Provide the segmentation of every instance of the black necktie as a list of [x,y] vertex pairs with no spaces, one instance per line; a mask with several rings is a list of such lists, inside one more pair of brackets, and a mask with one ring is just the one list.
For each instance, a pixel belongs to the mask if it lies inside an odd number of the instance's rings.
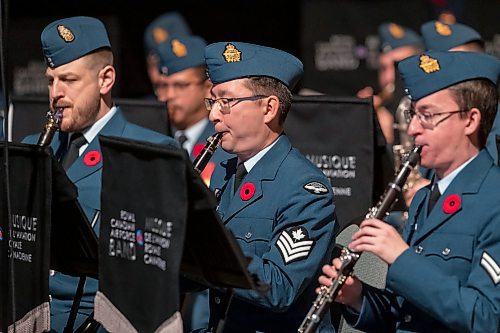
[[180,134],[177,135],[177,139],[181,146],[181,148],[184,148],[184,144],[188,139],[184,133],[185,132],[180,131]]
[[70,167],[78,157],[79,155],[79,149],[86,143],[87,143],[85,138],[82,133],[73,133],[71,136],[68,150],[64,156],[63,157],[62,161],[62,165],[65,170],[68,170]]
[[247,173],[246,169],[243,162],[240,162],[237,167],[236,173],[235,176],[234,188],[234,192],[235,194],[238,188],[241,183],[241,182]]
[[441,195],[439,188],[437,184],[435,184],[430,196],[429,201],[428,209],[428,213],[429,215],[431,211]]

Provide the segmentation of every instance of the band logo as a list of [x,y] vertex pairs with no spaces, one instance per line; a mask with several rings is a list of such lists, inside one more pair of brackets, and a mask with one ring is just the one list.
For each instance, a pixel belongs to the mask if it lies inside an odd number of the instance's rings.
[[356,156],[352,155],[321,155],[307,154],[306,157],[329,178],[335,196],[352,196],[352,190],[351,186],[339,186],[340,183],[346,184],[346,182],[340,182],[339,179],[344,180],[354,180],[356,177]]
[[170,239],[172,236],[173,222],[156,217],[146,217],[142,226],[138,226],[135,214],[121,209],[120,214],[120,218],[110,218],[110,225],[109,245],[108,256],[115,257],[131,261],[136,261],[138,257],[142,257],[142,262],[147,265],[152,265],[164,271],[167,269],[166,252],[170,247]]
[[35,250],[35,245],[37,237],[37,231],[39,227],[39,221],[37,217],[33,217],[16,214],[11,214],[12,226],[12,230],[9,231],[9,242],[8,257],[20,261],[32,263]]

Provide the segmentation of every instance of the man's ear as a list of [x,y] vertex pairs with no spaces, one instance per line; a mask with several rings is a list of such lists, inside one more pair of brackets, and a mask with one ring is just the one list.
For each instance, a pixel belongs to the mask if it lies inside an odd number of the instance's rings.
[[207,79],[207,80],[204,81],[203,84],[205,91],[206,92],[205,95],[206,98],[210,98],[211,96],[211,90],[213,86],[211,81]]
[[264,120],[266,124],[271,122],[272,121],[279,118],[280,102],[278,97],[274,95],[271,95],[264,100],[264,104],[263,106],[265,107],[264,114]]
[[479,129],[481,121],[481,113],[478,108],[473,108],[468,112],[468,116],[465,129],[465,133],[466,135],[470,135],[474,133],[475,132],[479,131]]
[[101,95],[105,95],[109,93],[111,90],[115,82],[116,75],[114,67],[110,65],[106,65],[103,69],[100,70],[98,75],[99,79],[100,93]]

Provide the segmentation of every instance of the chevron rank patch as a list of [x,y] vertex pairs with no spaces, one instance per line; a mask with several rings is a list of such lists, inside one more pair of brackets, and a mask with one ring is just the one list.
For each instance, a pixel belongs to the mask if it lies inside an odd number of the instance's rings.
[[481,260],[481,265],[486,271],[491,278],[494,284],[497,285],[500,281],[500,268],[496,261],[486,252],[483,252],[483,254]]
[[313,181],[315,182],[310,182],[304,185],[303,188],[309,192],[313,194],[320,195],[325,194],[329,192],[327,187],[321,183],[319,182]]
[[309,256],[311,250],[314,245],[314,241],[310,239],[307,231],[304,227],[298,226],[283,231],[276,242],[276,246],[277,246],[285,264],[300,260],[305,259]]

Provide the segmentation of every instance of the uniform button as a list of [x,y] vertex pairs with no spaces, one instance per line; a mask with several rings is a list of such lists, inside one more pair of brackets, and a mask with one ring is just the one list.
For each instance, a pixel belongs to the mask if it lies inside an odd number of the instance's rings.
[[445,248],[444,250],[443,248],[442,254],[446,256],[447,255],[449,254],[451,250],[449,248]]
[[251,232],[247,232],[245,235],[246,240],[247,239],[251,238],[252,234]]
[[412,320],[412,316],[408,314],[404,316],[404,322],[408,323],[409,322]]
[[415,250],[416,253],[419,254],[423,251],[423,247],[421,246],[417,246],[417,248]]
[[55,271],[53,270],[49,270],[49,276],[54,276],[55,275]]
[[216,304],[220,304],[220,298],[219,297],[215,297],[214,300]]

